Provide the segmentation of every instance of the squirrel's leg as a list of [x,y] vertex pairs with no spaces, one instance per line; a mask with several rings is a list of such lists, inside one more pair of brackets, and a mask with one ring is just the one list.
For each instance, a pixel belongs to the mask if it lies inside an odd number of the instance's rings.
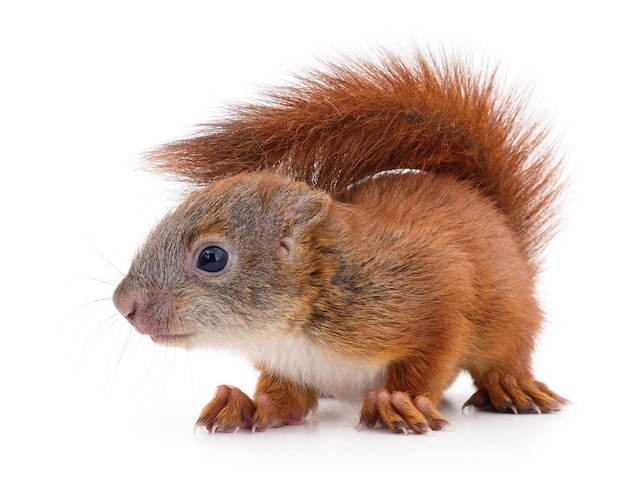
[[301,424],[308,413],[316,408],[320,393],[313,389],[298,384],[266,371],[261,370],[254,397],[254,401],[256,405],[256,411],[252,419],[252,429],[256,431],[262,431],[269,427],[276,427],[288,424]]
[[276,427],[288,424],[299,424],[303,422],[306,415],[317,406],[318,393],[267,372],[261,371],[255,395],[253,400],[237,388],[224,385],[218,387],[216,394],[211,402],[204,407],[196,423],[196,427],[203,427],[212,432],[218,431],[233,432],[238,428],[262,431],[270,427]]
[[[409,429],[416,433],[421,434],[433,430],[443,430],[450,426],[449,424],[437,409],[444,390],[456,375],[456,371],[443,371],[438,368],[423,368],[424,364],[419,362],[404,361],[399,364],[392,364],[389,368],[389,376],[384,390],[372,390],[367,393],[361,410],[360,425],[372,428],[379,424],[385,426],[393,432],[398,432],[408,433]],[[416,368],[416,363],[423,367]]]
[[491,313],[490,320],[473,333],[473,344],[472,353],[465,358],[465,366],[474,380],[477,390],[465,403],[462,408],[473,406],[480,409],[493,409],[500,412],[523,413],[546,413],[561,409],[569,402],[553,392],[545,385],[535,380],[532,371],[532,353],[536,336],[542,325],[543,314],[538,303],[533,295],[532,285],[520,277],[517,294],[507,299],[498,300],[500,307]]
[[[482,409],[494,409],[501,412],[524,413],[546,413],[560,409],[569,402],[553,392],[545,385],[535,380],[531,368],[534,333],[518,333],[515,340],[502,340],[496,335],[484,333],[484,340],[467,366],[477,388],[476,392],[464,403],[463,408],[470,406]],[[520,325],[515,330],[538,329],[539,323],[531,323],[531,327]],[[506,336],[512,337],[514,331],[510,330]],[[504,322],[499,328],[504,328]]]

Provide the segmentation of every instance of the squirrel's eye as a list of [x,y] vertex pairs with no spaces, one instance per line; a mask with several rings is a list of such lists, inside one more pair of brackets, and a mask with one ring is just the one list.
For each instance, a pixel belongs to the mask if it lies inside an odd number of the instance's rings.
[[206,272],[213,273],[220,272],[225,268],[228,261],[228,252],[220,247],[216,246],[208,246],[202,250],[199,254],[196,266],[199,269]]

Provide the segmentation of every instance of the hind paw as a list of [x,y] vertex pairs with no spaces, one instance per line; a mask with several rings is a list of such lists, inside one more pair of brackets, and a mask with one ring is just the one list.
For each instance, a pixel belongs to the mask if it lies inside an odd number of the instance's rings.
[[481,388],[466,401],[462,409],[471,406],[481,409],[494,409],[501,412],[524,413],[547,413],[560,410],[570,402],[552,391],[544,384],[532,379],[520,380],[511,375],[497,372],[489,372],[483,378]]

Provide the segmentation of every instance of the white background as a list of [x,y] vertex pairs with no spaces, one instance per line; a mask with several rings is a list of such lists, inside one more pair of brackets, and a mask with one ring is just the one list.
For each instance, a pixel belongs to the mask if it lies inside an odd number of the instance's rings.
[[[2,314],[0,361],[0,495],[238,495],[391,494],[544,495],[591,492],[595,495],[624,495],[623,361],[624,349],[624,134],[624,28],[617,2],[359,1],[267,2],[73,2],[60,0],[53,2],[4,2],[0,8],[0,115]],[[338,51],[365,52],[376,45],[404,49],[423,43],[467,51],[500,63],[509,78],[534,88],[535,101],[552,120],[563,145],[572,182],[563,230],[551,247],[541,293],[550,318],[536,354],[536,375],[577,405],[565,413],[530,417],[459,411],[473,389],[465,376],[447,394],[443,410],[456,431],[428,436],[400,436],[381,431],[356,431],[358,408],[328,403],[304,425],[255,434],[210,435],[192,430],[196,416],[219,383],[237,384],[251,393],[256,377],[242,360],[213,353],[161,349],[134,334],[113,310],[109,296],[126,267],[139,243],[162,213],[180,198],[178,187],[139,171],[143,151],[189,132],[193,125],[215,116],[224,103],[252,97],[259,87],[283,81],[289,72]]]

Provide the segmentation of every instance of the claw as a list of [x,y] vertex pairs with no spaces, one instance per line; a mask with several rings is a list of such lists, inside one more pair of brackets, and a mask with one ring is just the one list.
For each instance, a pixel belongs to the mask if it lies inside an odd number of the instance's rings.
[[454,426],[448,422],[444,420],[436,420],[436,422],[438,426],[437,430],[440,431],[450,432],[454,432],[455,430]]
[[444,419],[435,419],[431,421],[431,428],[436,431],[445,431],[449,432],[454,431],[454,427],[447,421]]
[[541,410],[537,405],[535,402],[531,401],[530,402],[525,411],[523,412],[528,413],[534,413],[541,414]]
[[401,421],[395,421],[397,422],[392,422],[390,428],[394,433],[403,433],[406,435],[409,435],[408,426],[405,422]]
[[471,399],[468,399],[462,406],[461,410],[464,414],[466,408],[469,408],[474,407],[471,401]]
[[474,407],[479,409],[483,409],[492,407],[491,401],[486,390],[482,389],[477,391],[464,403],[462,407],[462,412],[468,407]]

